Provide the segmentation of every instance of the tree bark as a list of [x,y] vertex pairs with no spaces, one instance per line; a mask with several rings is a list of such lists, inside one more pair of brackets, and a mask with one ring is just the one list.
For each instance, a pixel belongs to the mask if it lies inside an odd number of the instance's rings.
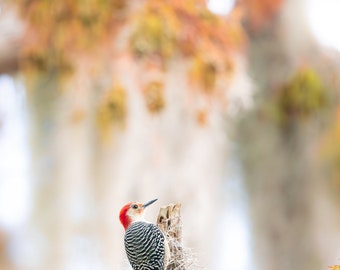
[[185,256],[183,255],[182,236],[182,228],[180,212],[181,204],[171,204],[161,208],[157,219],[157,223],[163,232],[168,242],[170,250],[170,260],[166,270],[186,270],[185,263]]

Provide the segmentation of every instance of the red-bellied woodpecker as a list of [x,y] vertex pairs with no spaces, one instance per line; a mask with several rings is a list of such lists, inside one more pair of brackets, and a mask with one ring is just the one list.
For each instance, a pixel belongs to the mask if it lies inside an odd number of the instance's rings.
[[138,202],[132,202],[127,204],[121,209],[119,217],[122,224],[125,229],[125,236],[124,238],[126,254],[131,265],[134,270],[165,270],[167,262],[169,258],[169,248],[165,237],[159,227],[145,220],[144,217],[145,208],[155,202],[158,199],[155,199],[143,204]]

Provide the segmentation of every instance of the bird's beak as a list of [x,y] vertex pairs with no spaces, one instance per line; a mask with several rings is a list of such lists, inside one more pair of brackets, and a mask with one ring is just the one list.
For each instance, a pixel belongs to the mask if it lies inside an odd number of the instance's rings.
[[148,202],[143,204],[142,207],[145,208],[153,203],[159,199],[155,199],[153,200],[152,200]]

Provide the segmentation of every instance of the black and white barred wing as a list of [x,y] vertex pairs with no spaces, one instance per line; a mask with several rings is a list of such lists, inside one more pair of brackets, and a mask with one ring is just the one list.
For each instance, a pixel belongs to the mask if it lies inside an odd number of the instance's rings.
[[128,259],[134,270],[164,270],[165,264],[165,257],[164,236],[160,229],[155,225],[150,223],[142,222],[135,222],[130,225],[126,232],[124,240],[125,240],[125,246]]

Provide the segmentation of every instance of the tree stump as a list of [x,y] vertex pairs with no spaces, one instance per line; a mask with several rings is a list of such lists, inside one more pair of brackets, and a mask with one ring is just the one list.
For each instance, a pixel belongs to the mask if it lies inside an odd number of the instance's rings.
[[157,220],[157,223],[163,232],[168,241],[170,250],[170,260],[166,270],[187,270],[186,266],[185,257],[183,252],[182,239],[182,229],[180,212],[181,204],[169,204],[169,205],[161,207],[159,213]]

